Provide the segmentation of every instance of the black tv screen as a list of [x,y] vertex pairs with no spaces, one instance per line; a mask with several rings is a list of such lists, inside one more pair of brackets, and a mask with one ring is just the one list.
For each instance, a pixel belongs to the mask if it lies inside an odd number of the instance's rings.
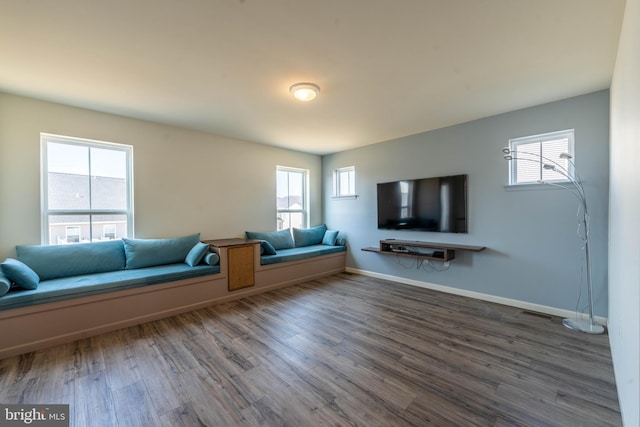
[[467,175],[450,176],[405,180],[377,184],[378,224],[378,229],[410,230],[436,232],[467,233]]

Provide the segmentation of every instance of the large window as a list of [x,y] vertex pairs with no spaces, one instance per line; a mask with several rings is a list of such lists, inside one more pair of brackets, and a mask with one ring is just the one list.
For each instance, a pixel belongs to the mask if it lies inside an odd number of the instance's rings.
[[133,215],[132,150],[131,146],[46,134],[41,134],[42,176],[42,244],[67,244],[117,239],[133,235]]
[[277,198],[276,202],[277,210],[277,229],[280,230],[294,227],[299,228],[305,228],[308,226],[307,199],[307,171],[305,170],[283,167],[278,166],[277,169]]
[[513,158],[510,162],[509,185],[530,184],[536,184],[544,181],[549,182],[567,181],[568,177],[573,177],[573,163],[567,159],[574,157],[574,129],[512,139],[509,140],[509,146]]

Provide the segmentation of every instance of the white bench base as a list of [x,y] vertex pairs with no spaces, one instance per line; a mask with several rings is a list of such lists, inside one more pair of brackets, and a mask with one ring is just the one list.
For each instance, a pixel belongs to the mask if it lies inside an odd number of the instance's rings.
[[226,270],[226,257],[221,259],[221,273],[217,274],[124,290],[0,311],[0,359],[38,350],[68,342],[194,310],[326,276],[344,272],[346,267],[346,252],[263,266],[255,265],[255,286],[229,292]]

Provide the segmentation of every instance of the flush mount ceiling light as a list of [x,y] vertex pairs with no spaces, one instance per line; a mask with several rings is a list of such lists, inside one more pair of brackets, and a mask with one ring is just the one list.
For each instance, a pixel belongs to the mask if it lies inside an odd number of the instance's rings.
[[320,91],[320,89],[318,85],[311,83],[296,83],[290,87],[290,91],[295,98],[301,101],[305,102],[310,101],[316,98]]

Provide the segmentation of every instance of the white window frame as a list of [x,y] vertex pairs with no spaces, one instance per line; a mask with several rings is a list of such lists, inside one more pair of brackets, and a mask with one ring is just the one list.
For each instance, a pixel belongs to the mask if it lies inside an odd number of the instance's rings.
[[280,209],[276,207],[276,227],[278,226],[277,219],[282,213],[302,213],[303,222],[302,227],[304,228],[308,228],[309,222],[308,206],[309,206],[308,200],[309,170],[283,166],[277,166],[277,172],[298,173],[302,174],[303,183],[302,184],[302,209]]
[[[567,178],[553,179],[546,179],[542,182],[542,177],[544,164],[562,165],[561,159],[554,159],[546,157],[543,154],[545,142],[551,142],[560,139],[568,139],[568,153],[573,158],[566,165],[566,170],[569,176],[573,179],[575,173],[574,169],[575,153],[574,145],[575,137],[575,133],[574,129],[564,130],[535,135],[509,139],[509,148],[513,157],[509,162],[509,186],[544,186],[544,182],[551,182],[558,183],[571,181]],[[517,175],[518,162],[537,163],[540,171],[540,180],[536,182],[534,181],[518,182]],[[541,153],[518,154],[517,148],[522,145],[530,144],[533,143],[541,143]]]
[[[355,174],[355,166],[350,166],[348,167],[339,168],[334,170],[333,178],[334,186],[334,198],[349,198],[356,197]],[[347,187],[351,190],[346,193],[341,192],[343,182],[346,178],[347,182]]]
[[[44,133],[40,133],[41,151],[41,241],[43,245],[58,244],[49,240],[49,217],[55,215],[85,215],[91,217],[98,215],[125,215],[127,219],[127,237],[134,237],[133,180],[133,147],[128,145],[59,135]],[[48,202],[48,143],[54,143],[80,146],[90,148],[99,148],[120,151],[124,152],[126,157],[126,180],[127,184],[126,191],[126,209],[116,209],[110,210],[106,209],[49,209]],[[92,240],[93,227],[89,226],[89,241]]]

